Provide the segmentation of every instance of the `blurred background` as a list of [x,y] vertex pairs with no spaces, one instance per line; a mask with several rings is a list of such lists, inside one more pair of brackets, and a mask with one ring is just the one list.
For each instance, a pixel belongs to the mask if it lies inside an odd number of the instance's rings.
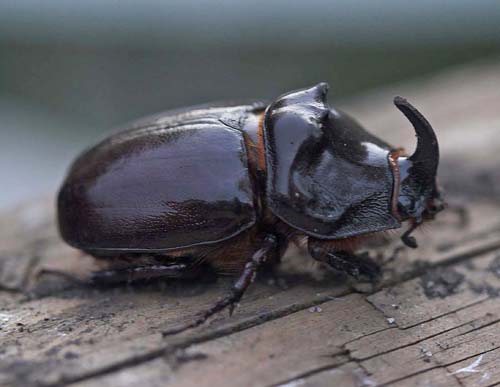
[[0,208],[56,190],[70,162],[80,150],[96,141],[112,128],[138,117],[170,108],[216,100],[254,98],[273,98],[284,92],[325,80],[332,86],[331,99],[346,100],[357,94],[388,84],[425,77],[448,67],[500,56],[500,3],[496,0],[422,0],[418,1],[386,0],[363,2],[351,0],[254,0],[250,1],[216,0],[81,0],[0,0]]

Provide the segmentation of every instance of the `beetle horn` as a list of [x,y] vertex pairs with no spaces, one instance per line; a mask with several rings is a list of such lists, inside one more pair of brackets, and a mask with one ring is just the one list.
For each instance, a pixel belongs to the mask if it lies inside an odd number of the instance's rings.
[[417,138],[417,146],[415,152],[407,159],[413,163],[412,171],[413,177],[422,183],[432,184],[435,178],[439,161],[439,148],[437,139],[434,131],[432,127],[425,117],[405,99],[401,97],[396,97],[393,102],[399,110],[407,117],[414,127]]
[[[398,162],[399,166],[401,183],[399,188],[398,207],[398,214],[403,219],[412,219],[412,225],[408,231],[403,235],[402,239],[405,244],[410,247],[417,247],[416,239],[409,235],[422,223],[424,214],[427,210],[427,213],[439,211],[436,200],[439,199],[439,192],[436,186],[436,176],[439,160],[439,149],[437,139],[434,131],[429,122],[424,118],[422,114],[405,99],[400,97],[396,97],[393,102],[399,110],[407,117],[414,127],[417,138],[417,146],[415,152],[409,157],[399,157]],[[432,208],[431,212],[430,201],[433,201]]]

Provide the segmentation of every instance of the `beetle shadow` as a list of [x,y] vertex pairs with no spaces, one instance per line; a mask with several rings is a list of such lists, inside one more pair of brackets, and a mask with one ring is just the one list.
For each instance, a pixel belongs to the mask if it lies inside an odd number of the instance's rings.
[[[195,278],[184,279],[178,278],[155,278],[143,279],[131,282],[122,282],[96,285],[89,282],[68,272],[53,270],[46,270],[40,272],[34,285],[27,295],[30,299],[35,299],[50,296],[55,296],[61,298],[75,298],[84,297],[91,292],[107,293],[111,292],[122,291],[137,293],[160,293],[177,298],[185,298],[196,297],[202,294],[221,288],[229,289],[238,277],[234,276],[219,276],[212,270],[204,270]],[[259,271],[253,284],[250,289],[262,289],[284,291],[299,286],[303,286],[315,289],[342,286],[349,282],[348,277],[343,274],[322,266],[308,257],[302,256],[287,257],[281,265],[272,268],[266,267]]]
[[119,291],[124,291],[138,293],[167,293],[171,296],[196,296],[205,292],[216,283],[218,279],[215,273],[207,271],[198,277],[190,279],[166,278],[156,278],[142,279],[131,282],[122,282],[94,284],[87,280],[74,276],[70,273],[56,270],[44,270],[39,274],[35,285],[25,294],[31,299],[35,299],[50,296],[56,296],[62,298],[71,298],[83,296],[91,291],[105,293]]

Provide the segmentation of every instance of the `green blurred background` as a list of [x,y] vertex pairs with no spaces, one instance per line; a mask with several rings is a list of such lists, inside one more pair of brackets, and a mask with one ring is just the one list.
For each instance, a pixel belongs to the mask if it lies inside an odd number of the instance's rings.
[[332,99],[344,99],[385,84],[422,77],[449,67],[485,58],[494,58],[500,55],[500,2],[496,0],[401,1],[307,0],[200,1],[110,0],[67,1],[62,0],[0,0],[0,208],[56,190],[71,159],[83,148],[94,142],[112,128],[137,117],[165,109],[216,100],[250,98],[272,98],[286,91],[325,80],[332,86]]

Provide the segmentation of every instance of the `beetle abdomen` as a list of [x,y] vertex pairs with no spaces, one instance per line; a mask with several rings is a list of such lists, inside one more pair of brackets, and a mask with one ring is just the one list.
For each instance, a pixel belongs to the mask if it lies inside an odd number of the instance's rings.
[[91,251],[107,250],[118,251],[162,251],[221,241],[239,233],[254,224],[256,220],[253,189],[243,135],[240,131],[223,124],[220,119],[209,115],[204,118],[198,115],[195,119],[178,122],[169,127],[147,126],[116,134],[85,153],[75,162],[59,194],[58,203],[59,224],[62,236],[70,244],[81,249]]

